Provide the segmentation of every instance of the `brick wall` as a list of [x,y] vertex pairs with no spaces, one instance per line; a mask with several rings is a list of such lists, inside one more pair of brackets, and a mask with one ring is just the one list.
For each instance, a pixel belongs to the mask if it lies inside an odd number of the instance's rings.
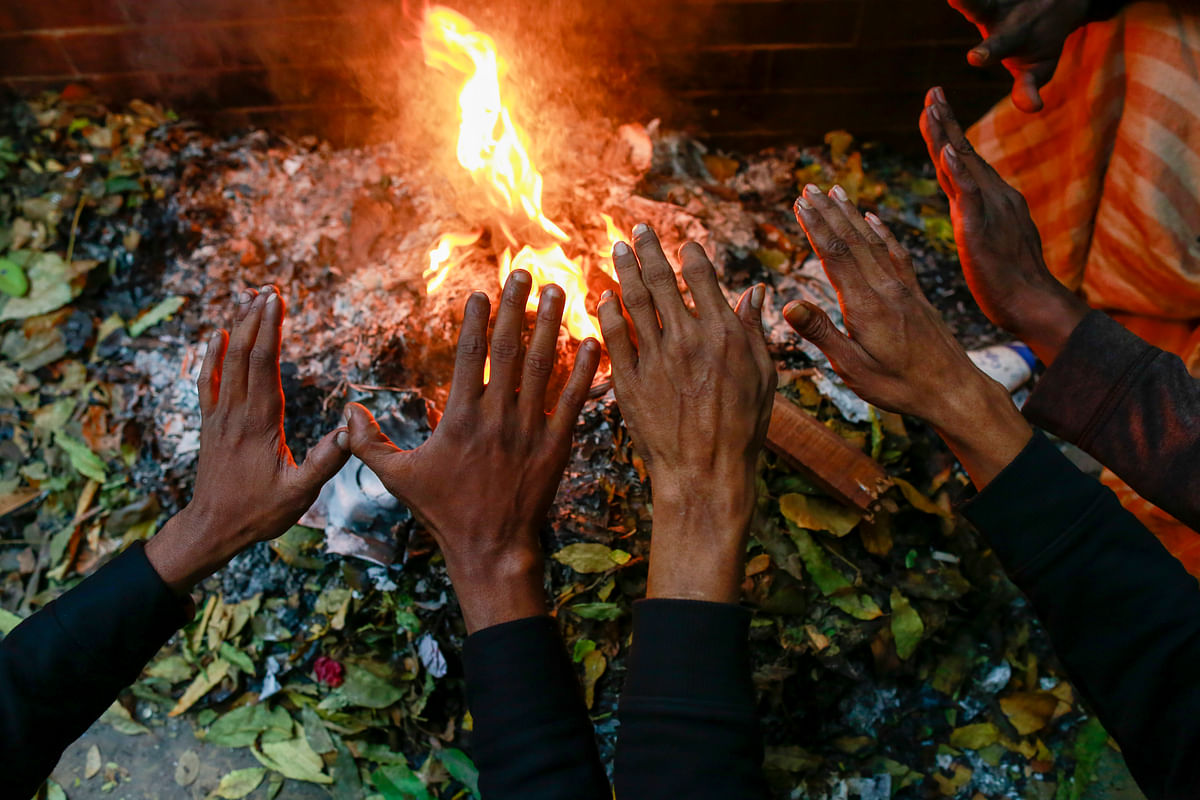
[[[507,13],[479,0],[451,4],[500,24],[517,14],[530,34],[554,37],[581,52],[580,60],[608,57],[613,63],[592,73],[603,84],[606,68],[624,77],[610,86],[618,100],[613,115],[636,108],[636,116],[663,115],[669,124],[685,125],[723,145],[745,148],[818,139],[826,130],[841,128],[906,149],[920,147],[914,125],[926,87],[942,83],[964,118],[974,119],[1005,93],[1009,81],[1003,72],[981,72],[966,65],[964,53],[976,40],[974,29],[942,0],[650,0],[514,2]],[[258,124],[352,140],[383,99],[362,89],[361,75],[370,73],[372,53],[395,51],[404,37],[404,0],[105,0],[7,3],[0,11],[0,81],[21,95],[79,80],[118,100],[139,97],[166,101],[178,109],[225,125]],[[574,4],[579,8],[559,15],[574,31],[546,29],[547,11]],[[622,109],[616,87],[626,96],[639,94]]]

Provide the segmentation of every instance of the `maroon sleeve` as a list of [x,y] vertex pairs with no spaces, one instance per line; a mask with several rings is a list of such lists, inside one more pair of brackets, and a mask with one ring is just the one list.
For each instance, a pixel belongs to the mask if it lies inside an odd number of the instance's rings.
[[1106,466],[1145,498],[1193,529],[1200,530],[1200,382],[1191,376],[1180,358],[1150,345],[1101,312],[1093,311],[1080,323],[1025,405],[1024,414],[1032,423],[1080,447]]

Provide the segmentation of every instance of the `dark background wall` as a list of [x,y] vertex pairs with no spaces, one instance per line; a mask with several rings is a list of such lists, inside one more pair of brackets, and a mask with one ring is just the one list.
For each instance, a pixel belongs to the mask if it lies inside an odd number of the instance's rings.
[[[452,2],[490,31],[489,23],[535,42],[554,42],[590,67],[571,77],[578,85],[604,85],[597,102],[608,114],[626,118],[664,117],[668,124],[685,126],[723,146],[749,149],[764,145],[819,140],[825,131],[840,128],[905,149],[920,147],[914,125],[926,87],[943,84],[964,118],[974,119],[1006,92],[1008,81],[1004,72],[981,72],[966,65],[964,52],[977,41],[975,30],[942,0],[634,0],[483,3]],[[115,99],[155,99],[219,125],[255,124],[349,140],[361,137],[380,106],[404,104],[402,88],[390,96],[373,77],[397,68],[386,54],[412,48],[414,13],[402,0],[1,0],[0,5],[0,82],[19,95],[80,81]]]

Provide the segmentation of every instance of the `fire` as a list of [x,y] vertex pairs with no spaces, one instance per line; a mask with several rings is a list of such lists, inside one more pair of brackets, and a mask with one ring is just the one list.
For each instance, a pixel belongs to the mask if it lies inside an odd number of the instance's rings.
[[[456,159],[485,191],[488,200],[502,214],[495,222],[508,243],[499,260],[499,278],[501,286],[513,269],[526,269],[534,281],[528,307],[535,310],[542,287],[553,282],[561,286],[567,296],[563,324],[572,338],[600,337],[598,322],[586,309],[587,288],[581,257],[569,258],[561,247],[570,238],[542,209],[543,179],[530,157],[522,137],[501,97],[500,76],[504,66],[491,37],[477,29],[465,16],[443,6],[433,6],[426,11],[422,40],[426,64],[438,70],[464,76],[458,99],[460,124]],[[430,254],[430,266],[424,274],[429,294],[435,292],[462,259],[452,257],[455,250],[475,243],[483,232],[451,233],[441,236]],[[603,215],[609,240],[608,251],[600,260],[604,269],[612,276],[612,268],[603,262],[617,240],[623,238],[610,217]],[[548,239],[558,242],[539,247],[521,236],[527,228],[544,242]]]

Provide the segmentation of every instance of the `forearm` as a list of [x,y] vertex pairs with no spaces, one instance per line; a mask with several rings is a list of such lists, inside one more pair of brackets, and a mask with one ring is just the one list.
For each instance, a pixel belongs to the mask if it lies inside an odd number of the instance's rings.
[[1194,466],[1200,463],[1200,382],[1191,376],[1182,360],[1147,343],[1099,311],[1093,311],[1078,325],[1065,344],[1060,355],[1042,377],[1022,412],[1035,424],[1085,450],[1133,487],[1138,493],[1194,529],[1200,530],[1200,473]]
[[464,651],[468,703],[473,717],[472,755],[480,773],[480,785],[484,796],[492,800],[543,798],[547,800],[611,800],[611,791],[598,755],[593,731],[575,674],[553,620],[542,615],[488,627],[468,636]]
[[654,508],[647,598],[683,599],[725,603],[737,603],[744,574],[746,539],[755,501],[755,483],[752,469],[740,465],[734,468],[715,470],[706,474],[684,478],[677,475],[667,475],[652,479]]
[[755,708],[748,642],[749,612],[726,603],[647,599],[635,605],[633,642],[619,713],[621,725],[614,770],[618,798],[720,798],[726,800],[768,796],[761,769],[763,754],[762,735]]
[[1195,581],[1144,527],[1122,507],[1111,492],[1073,466],[1041,435],[1035,437],[1006,470],[964,508],[964,514],[988,539],[1011,577],[1030,598],[1069,673],[1119,744],[1134,775],[1150,798],[1191,796],[1200,781],[1200,767],[1191,756],[1200,744],[1200,686],[1194,679],[1200,664],[1200,594]]
[[29,797],[54,766],[66,746],[85,731],[116,698],[119,691],[134,681],[148,660],[187,619],[186,605],[167,588],[148,562],[138,543],[87,579],[16,627],[0,644],[0,770],[5,776],[5,784],[18,796]]

